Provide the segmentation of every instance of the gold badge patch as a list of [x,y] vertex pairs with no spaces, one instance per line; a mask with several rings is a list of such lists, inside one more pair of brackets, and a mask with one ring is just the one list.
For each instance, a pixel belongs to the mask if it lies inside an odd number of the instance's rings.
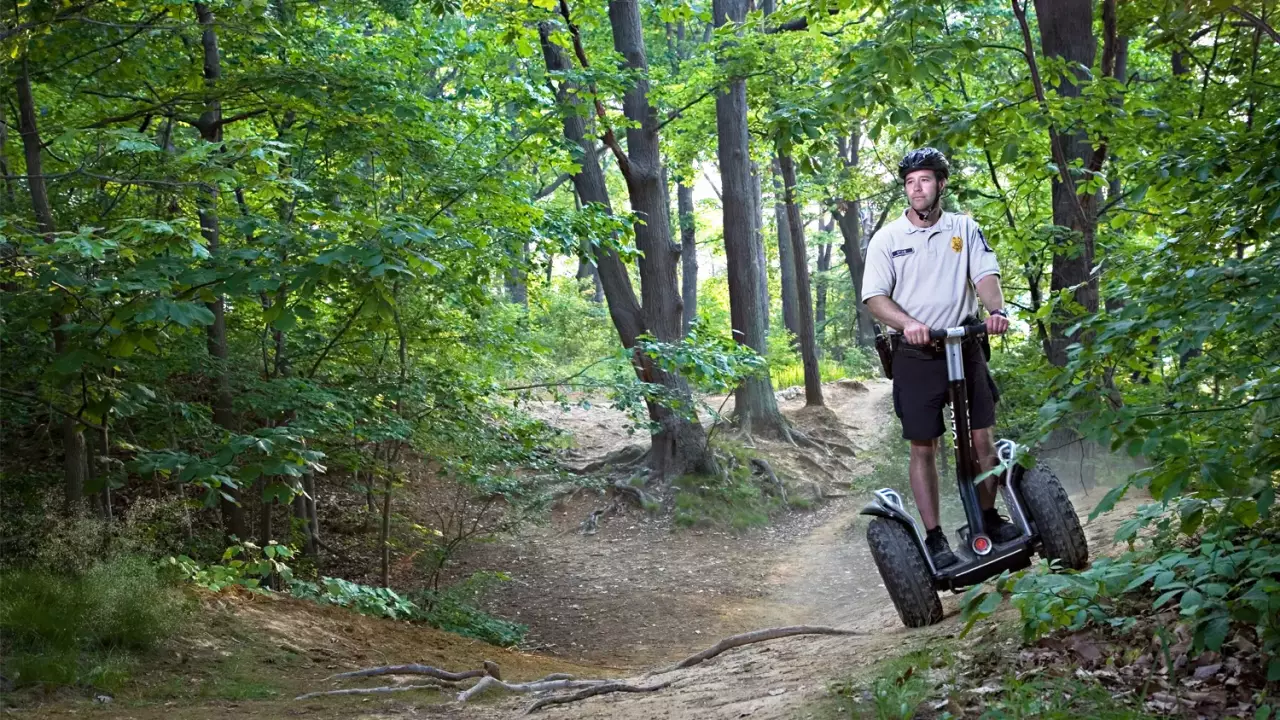
[[951,240],[951,249],[956,252],[960,252],[963,247],[963,242],[960,236],[953,236]]

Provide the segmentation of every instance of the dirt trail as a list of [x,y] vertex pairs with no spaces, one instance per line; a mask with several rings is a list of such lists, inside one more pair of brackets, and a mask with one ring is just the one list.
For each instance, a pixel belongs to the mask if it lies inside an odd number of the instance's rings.
[[[672,535],[668,528],[620,519],[591,539],[567,531],[554,538],[568,576],[596,589],[602,576],[617,579],[593,601],[590,593],[553,594],[567,589],[549,578],[530,590],[543,593],[554,608],[575,597],[576,621],[564,627],[575,660],[594,660],[618,667],[645,664],[649,669],[629,676],[638,685],[674,679],[674,685],[654,694],[622,694],[596,698],[539,713],[548,718],[666,718],[674,720],[721,718],[795,718],[825,695],[827,684],[892,653],[896,655],[958,631],[959,595],[943,595],[944,623],[915,631],[902,627],[864,542],[866,518],[857,514],[866,498],[858,493],[833,499],[816,512],[798,515],[781,526],[735,538],[712,533]],[[888,381],[869,381],[864,386],[827,386],[830,409],[816,429],[831,428],[832,415],[859,451],[872,446],[893,422]],[[730,634],[772,626],[808,623],[851,628],[867,634],[850,637],[793,637],[733,650],[693,668],[665,674],[653,670]],[[1093,557],[1105,551],[1116,526],[1127,513],[1131,502],[1086,527]],[[584,441],[596,452],[607,452],[624,443],[597,433],[610,422],[595,408]],[[801,427],[812,428],[800,397],[783,402],[784,412]],[[514,715],[529,700],[511,697],[484,711],[500,718]],[[842,482],[868,470],[865,461],[846,462],[854,472],[836,471]],[[570,505],[562,510],[566,520],[585,516],[585,508]],[[605,613],[605,628],[592,620],[599,611]],[[1085,515],[1092,506],[1078,500],[1076,508]],[[543,558],[529,571],[546,569]]]

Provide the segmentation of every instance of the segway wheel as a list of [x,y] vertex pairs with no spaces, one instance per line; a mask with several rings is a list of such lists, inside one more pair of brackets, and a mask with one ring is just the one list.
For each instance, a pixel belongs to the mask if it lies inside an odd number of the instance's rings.
[[870,521],[867,532],[867,540],[881,577],[903,623],[912,628],[927,626],[941,621],[943,617],[942,606],[933,584],[931,575],[921,549],[909,530],[901,522],[877,517]]
[[1076,513],[1067,493],[1054,473],[1044,463],[1038,463],[1036,467],[1024,473],[1020,485],[1028,512],[1035,524],[1042,543],[1041,555],[1050,560],[1058,559],[1064,569],[1082,570],[1088,563],[1088,551],[1087,542]]

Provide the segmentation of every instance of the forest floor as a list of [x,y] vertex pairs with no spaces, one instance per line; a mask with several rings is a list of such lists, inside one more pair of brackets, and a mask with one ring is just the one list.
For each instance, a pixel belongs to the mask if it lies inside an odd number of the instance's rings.
[[[451,701],[454,693],[411,692],[380,696],[291,700],[298,693],[341,687],[325,679],[334,672],[385,664],[422,663],[457,671],[479,667],[483,659],[498,663],[506,680],[525,681],[562,671],[580,677],[629,678],[637,684],[672,681],[672,685],[653,693],[606,695],[538,712],[548,718],[784,718],[829,716],[832,685],[890,658],[958,634],[959,595],[943,595],[944,622],[925,629],[905,630],[890,602],[864,541],[866,518],[857,514],[876,483],[874,453],[897,438],[887,380],[826,384],[827,409],[805,409],[802,394],[783,401],[782,410],[796,426],[838,448],[831,454],[755,439],[756,450],[792,481],[792,489],[824,498],[811,511],[791,510],[768,526],[741,531],[672,527],[670,521],[634,509],[604,518],[593,536],[579,533],[579,523],[607,500],[592,491],[580,491],[557,502],[547,523],[467,553],[457,571],[502,570],[512,577],[485,600],[488,611],[529,625],[529,651],[511,652],[442,632],[295,601],[231,595],[204,598],[201,628],[173,642],[134,687],[105,703],[54,697],[39,707],[6,711],[18,717],[218,718],[227,717],[383,718],[432,716],[488,718],[518,716],[530,699],[498,693],[461,705]],[[602,407],[566,412],[547,404],[534,411],[575,435],[575,457],[585,463],[631,443],[621,414]],[[665,673],[660,668],[733,634],[769,626],[823,624],[859,631],[851,636],[796,636],[738,648],[691,668]],[[1130,500],[1086,526],[1092,557],[1111,551],[1110,538],[1138,500]],[[1100,496],[1075,503],[1083,517]],[[1006,610],[999,615],[1014,627],[1017,616]],[[381,677],[364,685],[388,685]]]

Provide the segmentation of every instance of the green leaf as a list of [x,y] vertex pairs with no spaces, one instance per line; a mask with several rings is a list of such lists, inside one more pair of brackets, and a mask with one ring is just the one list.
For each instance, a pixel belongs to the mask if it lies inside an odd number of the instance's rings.
[[1197,590],[1193,588],[1185,591],[1182,596],[1179,603],[1182,609],[1182,614],[1193,614],[1203,603],[1203,595]]
[[1212,651],[1219,651],[1228,633],[1230,626],[1229,618],[1225,615],[1216,615],[1209,620],[1205,628],[1205,632],[1204,636],[1206,648]]

